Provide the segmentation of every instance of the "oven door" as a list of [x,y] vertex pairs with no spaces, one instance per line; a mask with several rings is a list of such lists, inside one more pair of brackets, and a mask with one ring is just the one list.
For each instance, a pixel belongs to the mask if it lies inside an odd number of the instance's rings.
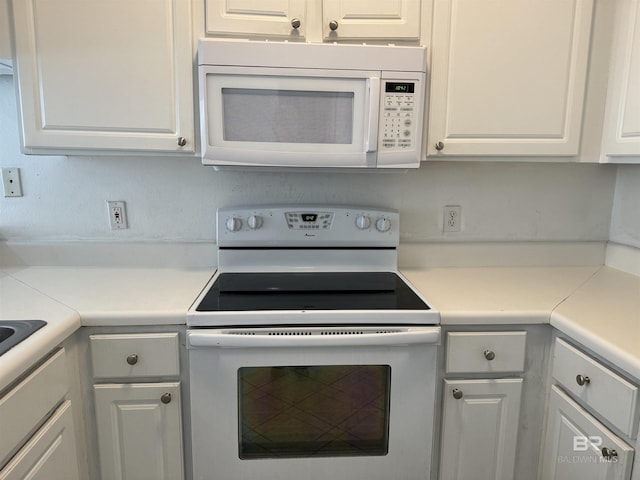
[[407,480],[424,480],[429,477],[433,430],[436,380],[436,357],[440,334],[440,327],[391,327],[374,327],[255,328],[229,330],[209,329],[191,329],[188,333],[191,385],[192,438],[194,479],[201,480],[214,478],[252,480],[345,480],[350,479],[385,480],[400,478]]

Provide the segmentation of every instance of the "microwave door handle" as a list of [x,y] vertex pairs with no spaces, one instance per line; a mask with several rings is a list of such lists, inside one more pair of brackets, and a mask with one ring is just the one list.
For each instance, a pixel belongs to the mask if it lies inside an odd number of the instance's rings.
[[380,100],[380,77],[369,77],[368,79],[369,95],[367,116],[368,114],[367,130],[365,134],[365,152],[374,152],[377,150],[378,134],[379,112],[380,108],[379,104]]

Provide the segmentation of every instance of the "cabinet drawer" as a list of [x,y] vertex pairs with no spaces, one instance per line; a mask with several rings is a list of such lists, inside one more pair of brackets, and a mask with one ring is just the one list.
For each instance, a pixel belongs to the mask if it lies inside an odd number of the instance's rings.
[[168,333],[144,334],[125,334],[91,335],[90,339],[93,374],[94,378],[130,378],[179,376],[179,344],[177,331]]
[[0,432],[0,468],[34,430],[49,414],[64,397],[68,389],[65,361],[64,350],[60,350],[34,371],[17,386],[0,399],[0,417],[1,421]]
[[613,425],[631,437],[635,437],[637,427],[638,405],[638,388],[611,370],[561,339],[556,339],[554,351],[552,374],[555,379],[563,388],[571,393],[602,416]]
[[524,363],[526,343],[526,332],[522,331],[515,332],[448,332],[447,337],[446,373],[470,373],[475,372],[486,373],[519,372],[524,371]]

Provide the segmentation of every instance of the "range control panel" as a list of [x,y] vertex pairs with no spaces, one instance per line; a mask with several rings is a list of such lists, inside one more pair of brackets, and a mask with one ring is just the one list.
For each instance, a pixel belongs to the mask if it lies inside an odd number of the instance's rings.
[[384,83],[383,105],[382,112],[380,148],[386,151],[398,151],[407,150],[413,148],[415,144],[415,115],[414,111],[415,103],[415,90],[416,86],[415,82],[394,82],[388,81]]
[[218,209],[216,222],[218,247],[391,247],[397,247],[399,242],[399,216],[397,211],[386,209],[375,209],[363,207],[327,206],[289,206],[232,207]]

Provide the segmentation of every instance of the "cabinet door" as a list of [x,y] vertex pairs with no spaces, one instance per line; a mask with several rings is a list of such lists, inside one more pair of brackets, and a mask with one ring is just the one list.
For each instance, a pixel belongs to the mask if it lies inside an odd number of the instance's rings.
[[13,458],[9,463],[0,473],[0,480],[63,480],[79,480],[78,465],[71,407],[71,402],[66,401],[29,441]]
[[[245,36],[269,36],[290,37],[303,39],[307,28],[306,21],[306,0],[206,0],[206,32],[209,34]],[[296,19],[299,23],[296,28]]]
[[514,0],[435,0],[430,114],[427,154],[440,156],[457,155],[574,155],[578,154],[591,30],[593,0],[568,0],[546,1]]
[[[621,162],[640,162],[640,0],[619,0],[616,4],[616,21],[611,70],[605,120],[603,143],[604,161]],[[625,159],[624,156],[636,156],[631,159]],[[606,159],[607,156],[619,157]]]
[[115,153],[123,151],[162,152],[194,152],[193,88],[192,79],[193,60],[191,30],[191,3],[183,0],[145,1],[83,0],[15,0],[13,4],[16,52],[15,74],[17,78],[23,147],[26,153]]
[[0,0],[0,61],[12,58],[11,47],[9,19],[9,9],[8,0]]
[[420,24],[421,0],[323,0],[323,35],[325,40],[334,40],[354,38],[380,38],[385,39],[420,40]]
[[182,430],[179,383],[156,383],[152,384],[107,384],[94,386],[97,431],[101,474],[103,480],[178,480],[183,478]]
[[[566,395],[557,386],[553,386],[549,403],[545,437],[543,443],[543,455],[539,478],[547,480],[629,480],[634,453],[632,448],[611,432]],[[608,458],[603,456],[602,448],[607,448],[615,451],[615,456]],[[610,400],[615,403],[615,397]]]
[[441,449],[440,479],[472,480],[479,479],[489,480],[494,479],[513,480],[522,385],[523,379],[484,379],[482,380],[445,380],[444,389],[444,406]]

